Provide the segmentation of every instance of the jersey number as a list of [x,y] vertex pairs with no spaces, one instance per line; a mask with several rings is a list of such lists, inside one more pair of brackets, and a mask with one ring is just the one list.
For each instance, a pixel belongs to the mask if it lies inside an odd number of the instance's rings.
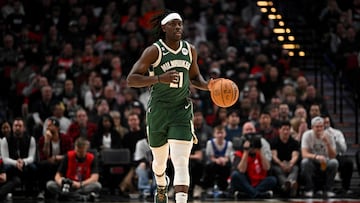
[[170,87],[173,88],[179,88],[183,87],[184,74],[183,72],[179,72],[179,77],[178,77],[176,82],[174,82],[170,83]]

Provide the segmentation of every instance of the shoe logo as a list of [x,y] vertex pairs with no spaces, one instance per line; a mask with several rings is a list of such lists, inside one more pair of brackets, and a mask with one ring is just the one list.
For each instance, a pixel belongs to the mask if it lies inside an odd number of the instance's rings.
[[189,108],[191,104],[187,104],[185,107],[185,109],[188,109]]
[[169,54],[168,50],[167,52],[163,52],[163,56],[167,55],[168,54]]

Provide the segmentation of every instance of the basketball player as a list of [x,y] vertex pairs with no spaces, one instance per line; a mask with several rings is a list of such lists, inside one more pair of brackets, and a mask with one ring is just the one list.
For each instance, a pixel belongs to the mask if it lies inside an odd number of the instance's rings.
[[151,86],[146,120],[148,137],[153,156],[152,170],[154,172],[157,185],[157,190],[154,197],[155,203],[168,203],[167,192],[169,181],[165,173],[169,152],[175,170],[174,179],[175,199],[176,203],[186,203],[188,198],[189,178],[189,170],[188,166],[190,153],[193,143],[197,143],[192,122],[192,104],[189,98],[189,88],[190,84],[199,89],[204,90],[210,90],[215,80],[210,80],[209,85],[201,75],[197,62],[197,53],[194,47],[182,39],[183,29],[183,22],[181,17],[178,13],[166,11],[154,17],[151,21],[156,37],[160,39],[145,49],[140,58],[134,65],[128,76],[127,80],[130,87],[142,87]]

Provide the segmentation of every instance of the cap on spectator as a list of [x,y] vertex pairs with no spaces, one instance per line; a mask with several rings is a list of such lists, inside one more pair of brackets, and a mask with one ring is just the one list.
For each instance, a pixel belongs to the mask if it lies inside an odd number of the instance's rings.
[[324,123],[324,119],[322,117],[318,116],[314,117],[311,121],[311,126],[313,126],[320,123],[323,124]]
[[57,127],[61,126],[60,125],[59,121],[57,119],[53,117],[52,117],[48,119],[49,123],[50,125],[50,123],[56,126]]

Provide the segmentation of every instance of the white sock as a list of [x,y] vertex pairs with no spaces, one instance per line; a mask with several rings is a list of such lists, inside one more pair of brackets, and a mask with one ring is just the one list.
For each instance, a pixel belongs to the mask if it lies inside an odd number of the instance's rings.
[[179,192],[175,194],[175,202],[178,203],[187,203],[188,198],[188,194],[183,192]]

